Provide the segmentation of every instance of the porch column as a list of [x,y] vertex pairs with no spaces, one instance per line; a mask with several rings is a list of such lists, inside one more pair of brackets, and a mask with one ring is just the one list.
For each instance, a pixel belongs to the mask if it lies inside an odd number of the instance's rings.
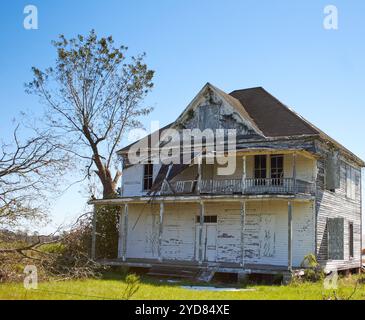
[[240,214],[241,222],[241,238],[240,240],[241,244],[240,249],[241,247],[241,260],[240,264],[242,268],[243,267],[245,263],[245,252],[244,239],[245,223],[246,207],[246,203],[243,199],[241,202]]
[[202,264],[203,260],[203,231],[204,221],[205,209],[204,202],[202,201],[200,201],[200,215],[199,234],[199,264]]
[[128,225],[128,205],[127,202],[124,206],[124,213],[123,230],[123,239],[122,256],[122,260],[125,261],[126,261],[127,247],[127,243]]
[[290,201],[288,201],[288,270],[291,270],[292,268],[292,242],[293,238],[292,233],[292,202]]
[[246,172],[246,156],[243,156],[242,158],[243,162],[242,169],[242,184],[241,189],[242,189],[241,191],[243,195],[245,192],[245,185],[247,173]]
[[293,180],[293,189],[294,193],[297,193],[297,189],[296,172],[296,165],[297,155],[295,151],[293,154],[292,164],[293,166],[293,174],[292,172]]
[[158,246],[158,260],[161,261],[162,261],[162,240],[163,228],[164,210],[164,202],[160,202],[160,207],[159,224],[159,229]]
[[197,189],[197,193],[200,194],[201,190],[202,170],[201,165],[202,159],[199,155],[198,162],[198,174]]
[[93,210],[92,228],[92,235],[91,252],[91,259],[94,260],[95,260],[96,256],[96,218],[96,206],[94,203]]
[[123,236],[124,235],[123,228],[123,216],[124,206],[120,206],[119,211],[119,227],[118,248],[118,258],[123,256]]

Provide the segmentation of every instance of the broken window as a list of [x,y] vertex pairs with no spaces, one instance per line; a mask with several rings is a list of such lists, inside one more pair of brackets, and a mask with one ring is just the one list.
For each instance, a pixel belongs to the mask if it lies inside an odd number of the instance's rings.
[[272,184],[275,185],[282,185],[283,183],[283,177],[284,171],[283,164],[284,162],[283,155],[271,155],[271,174]]
[[354,257],[354,233],[353,222],[349,222],[349,257],[352,258]]
[[254,172],[255,184],[258,185],[263,185],[266,183],[265,182],[267,171],[266,155],[255,155]]
[[344,260],[344,218],[328,218],[327,221],[328,246],[328,259],[333,260]]
[[144,165],[144,171],[143,186],[143,190],[145,190],[146,191],[151,189],[153,181],[153,164],[150,162]]

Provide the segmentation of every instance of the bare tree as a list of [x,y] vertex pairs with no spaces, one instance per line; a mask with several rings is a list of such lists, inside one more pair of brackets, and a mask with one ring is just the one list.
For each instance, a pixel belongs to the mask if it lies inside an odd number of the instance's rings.
[[85,177],[91,176],[92,171],[96,173],[103,187],[103,197],[113,197],[121,174],[119,170],[115,152],[118,145],[127,129],[142,126],[138,118],[151,112],[151,108],[142,106],[143,100],[153,85],[152,80],[154,72],[148,69],[144,61],[144,54],[127,59],[125,54],[128,49],[123,46],[115,47],[112,36],[98,38],[93,29],[86,37],[79,35],[75,38],[67,39],[62,35],[53,44],[57,51],[57,58],[54,67],[42,71],[37,68],[33,68],[34,80],[27,84],[27,92],[39,95],[46,108],[46,124],[51,131],[62,137],[61,143],[65,151],[79,159],[85,169]]
[[45,193],[55,190],[54,186],[55,182],[54,178],[61,175],[66,166],[68,160],[62,150],[59,150],[60,145],[54,144],[53,137],[46,132],[33,132],[34,137],[24,139],[20,139],[18,134],[19,126],[14,129],[12,140],[7,143],[0,141],[0,225],[5,224],[10,225],[19,222],[20,219],[33,219],[42,216],[45,212]]

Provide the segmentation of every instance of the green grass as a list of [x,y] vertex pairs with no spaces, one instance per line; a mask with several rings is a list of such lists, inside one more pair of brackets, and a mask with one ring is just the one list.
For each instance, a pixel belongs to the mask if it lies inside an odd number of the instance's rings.
[[[322,283],[306,283],[298,285],[290,285],[286,286],[278,285],[250,285],[245,288],[255,289],[254,291],[234,292],[195,291],[181,288],[180,285],[187,285],[187,283],[168,283],[146,278],[142,278],[139,291],[133,297],[133,299],[150,299],[154,300],[163,299],[172,299],[176,300],[183,299],[191,300],[212,299],[226,299],[230,300],[235,299],[278,300],[323,300],[323,294],[329,295],[330,291],[324,290]],[[124,280],[109,276],[109,279],[107,278],[96,280],[77,280],[57,282],[43,282],[38,285],[38,290],[25,290],[22,284],[0,284],[0,299],[35,299],[33,300],[54,299],[123,299],[123,292],[127,285]],[[337,295],[344,297],[348,297],[353,290],[353,279],[341,279]],[[361,284],[351,299],[365,299],[365,284]]]

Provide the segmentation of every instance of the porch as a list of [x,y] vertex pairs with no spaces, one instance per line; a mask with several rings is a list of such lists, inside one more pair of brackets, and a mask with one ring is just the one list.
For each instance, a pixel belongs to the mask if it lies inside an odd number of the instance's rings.
[[[190,267],[208,271],[236,273],[253,273],[272,274],[289,272],[294,268],[298,268],[305,255],[314,251],[314,203],[312,197],[302,198],[298,195],[285,197],[279,196],[250,196],[236,195],[237,199],[223,196],[200,196],[195,198],[190,196],[172,197],[155,197],[152,203],[146,205],[146,199],[122,199],[113,199],[108,202],[120,205],[119,244],[118,258],[103,261],[104,264],[148,268],[165,267],[169,266],[179,268]],[[93,249],[94,255],[96,237],[93,237]]]
[[185,195],[197,193],[204,194],[224,195],[235,194],[257,195],[272,194],[294,194],[298,193],[307,194],[315,194],[315,183],[309,182],[303,180],[291,178],[247,178],[245,179],[212,179],[192,180],[177,180],[170,182],[163,183],[160,193],[162,195]]
[[124,261],[121,258],[117,259],[105,259],[97,261],[103,265],[112,266],[118,266],[142,268],[147,269],[168,267],[171,271],[176,268],[182,268],[199,271],[203,271],[209,269],[214,269],[214,272],[224,273],[251,274],[284,274],[289,272],[287,266],[276,266],[264,264],[246,264],[243,268],[239,263],[219,262],[205,262],[201,264],[193,261],[175,260],[168,260],[160,261],[157,259],[147,259],[129,258]]
[[189,167],[184,169],[171,177],[168,172],[159,190],[159,194],[163,196],[174,195],[189,195],[193,194],[202,195],[232,195],[236,194],[251,195],[284,195],[303,194],[314,195],[316,190],[316,184],[315,159],[311,156],[304,152],[278,150],[280,151],[271,151],[239,152],[227,158],[234,169],[231,173],[220,173],[219,165],[215,162],[217,158],[211,158],[205,155],[204,157],[196,159],[197,163],[192,163]]

